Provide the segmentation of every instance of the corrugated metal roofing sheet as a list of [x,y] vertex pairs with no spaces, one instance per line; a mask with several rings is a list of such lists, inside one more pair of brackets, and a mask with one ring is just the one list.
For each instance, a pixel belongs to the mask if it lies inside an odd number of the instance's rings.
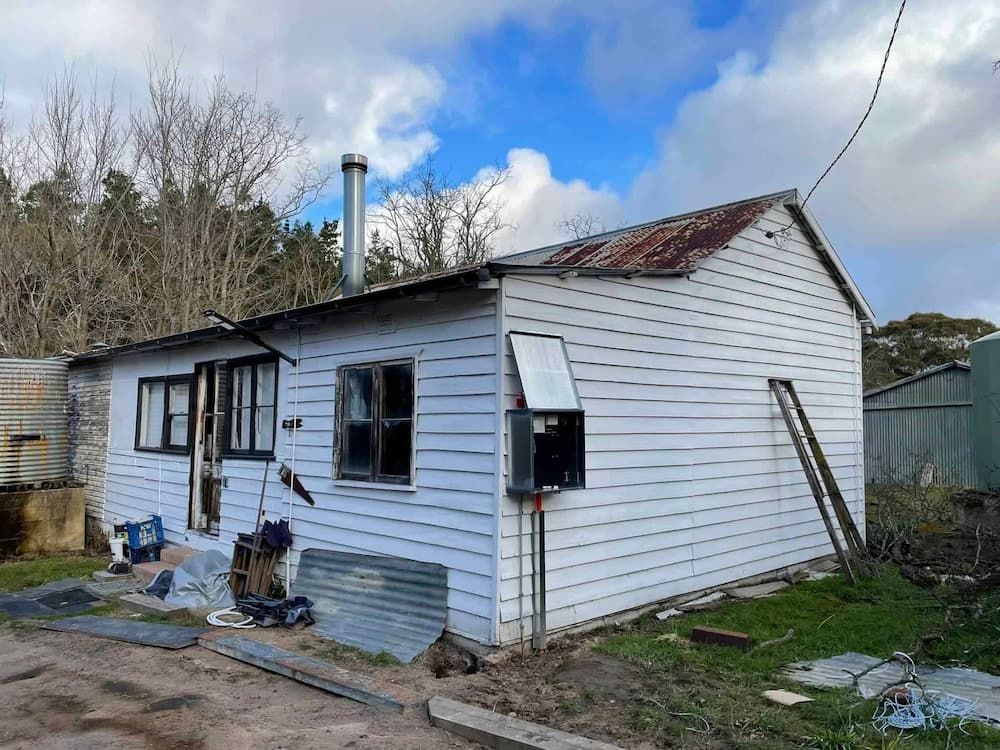
[[301,555],[293,593],[312,599],[317,632],[340,643],[356,647],[371,653],[387,652],[404,662],[410,662],[439,638],[445,626],[447,607],[447,569],[440,565],[404,559],[308,548]]
[[[945,668],[926,665],[917,665],[916,674],[927,689],[942,692],[976,702],[975,714],[994,722],[1000,722],[1000,677],[975,670],[960,668]],[[853,676],[878,664],[881,659],[859,653],[849,652],[837,656],[811,661],[792,663],[783,668],[784,674],[798,682],[817,687],[850,688],[853,684]],[[871,698],[880,694],[887,688],[900,682],[905,677],[903,666],[897,662],[891,662],[875,669],[860,678],[858,686],[862,697]]]
[[0,359],[0,487],[29,486],[45,482],[64,480],[68,477],[68,423],[66,415],[67,385],[67,365],[65,361],[47,360]]
[[917,482],[971,487],[975,485],[975,467],[972,422],[973,414],[970,366],[960,362],[952,362],[928,370],[918,375],[866,393],[863,399],[866,482],[909,485]]
[[781,194],[727,205],[568,243],[548,249],[547,256],[532,259],[544,265],[590,268],[691,271],[703,260],[720,249],[786,196]]

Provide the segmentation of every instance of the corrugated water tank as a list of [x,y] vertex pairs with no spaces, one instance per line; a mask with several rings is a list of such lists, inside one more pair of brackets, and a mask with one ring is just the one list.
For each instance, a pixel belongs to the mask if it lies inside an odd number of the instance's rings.
[[65,480],[68,476],[68,427],[66,408],[68,370],[66,361],[50,360],[0,359],[0,488],[29,487]]
[[1000,491],[1000,331],[978,339],[970,345],[970,360],[972,368],[973,423],[973,430],[979,490]]

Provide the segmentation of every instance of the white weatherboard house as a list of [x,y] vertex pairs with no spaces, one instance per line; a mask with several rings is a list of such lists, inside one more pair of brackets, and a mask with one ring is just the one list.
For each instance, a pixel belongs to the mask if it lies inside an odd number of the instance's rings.
[[[561,337],[585,419],[585,488],[545,493],[546,605],[549,631],[580,625],[686,593],[802,564],[831,553],[831,546],[767,379],[793,379],[853,515],[863,529],[861,332],[874,316],[795,190],[751,199],[366,291],[360,283],[328,302],[241,321],[264,342],[297,362],[295,366],[221,325],[80,356],[72,369],[110,368],[110,418],[103,481],[103,523],[161,514],[169,543],[230,551],[237,532],[253,532],[263,479],[266,516],[292,518],[292,572],[302,549],[327,548],[439,563],[448,569],[447,632],[486,645],[510,644],[532,630],[531,498],[507,492],[506,412],[522,406],[522,378],[538,380],[539,368],[562,366],[514,359],[511,332]],[[315,501],[311,506],[280,482],[276,468],[287,464]],[[355,252],[364,228],[352,225],[349,206],[344,251]]]

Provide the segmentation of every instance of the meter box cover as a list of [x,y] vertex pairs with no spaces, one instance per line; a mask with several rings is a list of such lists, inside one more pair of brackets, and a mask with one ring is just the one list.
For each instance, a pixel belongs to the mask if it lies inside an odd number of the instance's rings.
[[560,336],[512,331],[509,336],[524,396],[526,408],[508,411],[508,491],[514,493],[533,493],[585,487],[585,444],[584,415],[564,342]]

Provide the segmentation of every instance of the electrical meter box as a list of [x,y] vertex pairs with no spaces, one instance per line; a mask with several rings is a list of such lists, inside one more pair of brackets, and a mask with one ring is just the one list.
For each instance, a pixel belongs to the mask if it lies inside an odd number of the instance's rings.
[[582,410],[543,411],[526,408],[507,411],[508,460],[507,491],[513,494],[531,494],[581,488],[585,488],[585,441],[584,414]]

